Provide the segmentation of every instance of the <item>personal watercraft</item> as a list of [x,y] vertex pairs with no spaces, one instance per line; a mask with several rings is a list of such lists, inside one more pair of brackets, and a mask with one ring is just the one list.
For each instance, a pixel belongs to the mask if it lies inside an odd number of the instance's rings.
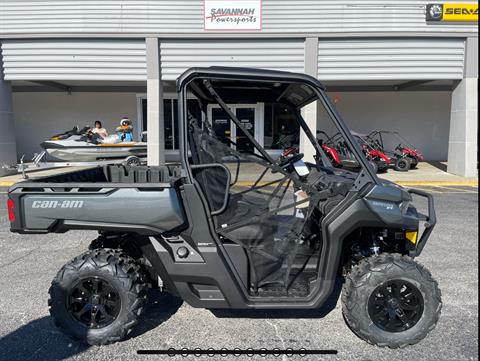
[[61,160],[82,162],[87,161],[93,161],[105,159],[113,159],[126,158],[130,156],[143,157],[147,155],[147,144],[144,142],[124,141],[117,135],[112,135],[104,139],[98,135],[90,132],[90,127],[85,127],[80,129],[76,126],[72,130],[53,136],[39,145],[50,155]]

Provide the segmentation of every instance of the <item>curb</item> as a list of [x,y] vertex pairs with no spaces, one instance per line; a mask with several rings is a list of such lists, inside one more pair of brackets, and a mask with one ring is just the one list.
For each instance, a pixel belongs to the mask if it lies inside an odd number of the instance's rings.
[[393,182],[400,185],[405,186],[463,186],[478,187],[478,180],[464,180],[460,181],[399,181]]

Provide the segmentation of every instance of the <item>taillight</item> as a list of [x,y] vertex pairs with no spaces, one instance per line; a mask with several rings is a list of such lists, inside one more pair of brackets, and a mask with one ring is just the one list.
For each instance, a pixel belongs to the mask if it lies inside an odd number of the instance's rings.
[[8,199],[7,204],[8,211],[9,217],[10,222],[14,222],[15,220],[15,215],[13,210],[14,208],[14,203],[12,199]]

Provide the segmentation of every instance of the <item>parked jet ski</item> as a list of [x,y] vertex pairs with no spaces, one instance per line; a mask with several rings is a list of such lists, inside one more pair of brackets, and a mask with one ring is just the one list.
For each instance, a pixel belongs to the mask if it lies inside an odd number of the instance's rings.
[[131,141],[122,141],[125,128],[123,125],[122,134],[117,133],[104,138],[97,134],[92,133],[89,126],[80,129],[76,126],[71,130],[56,135],[41,143],[41,147],[50,155],[61,160],[68,161],[83,162],[110,159],[126,158],[130,156],[145,157],[147,153],[147,143]]

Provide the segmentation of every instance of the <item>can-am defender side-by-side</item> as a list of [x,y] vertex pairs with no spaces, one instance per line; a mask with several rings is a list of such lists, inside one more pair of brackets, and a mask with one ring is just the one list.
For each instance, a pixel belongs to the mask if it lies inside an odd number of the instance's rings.
[[[413,259],[422,252],[436,222],[432,196],[417,190],[408,190],[378,178],[318,81],[308,75],[262,70],[211,67],[190,69],[177,79],[181,163],[164,166],[107,166],[18,183],[9,190],[8,209],[12,231],[20,233],[60,233],[75,229],[99,230],[99,237],[92,242],[89,250],[66,264],[51,283],[49,309],[57,325],[68,334],[92,344],[107,344],[126,338],[143,315],[149,288],[159,288],[180,297],[194,307],[242,309],[317,309],[335,294],[336,280],[344,280],[341,301],[346,322],[359,337],[378,346],[400,347],[419,342],[438,322],[441,306],[440,291],[430,272]],[[298,127],[302,143],[314,148],[314,159],[305,159],[302,153],[285,154],[277,158],[263,146],[249,115],[235,109],[235,104],[281,104]],[[317,106],[317,125],[328,132],[339,131],[360,165],[357,173],[333,167],[302,117],[302,108]],[[427,215],[420,214],[412,204],[418,200],[425,200]],[[208,110],[213,105],[220,109],[215,120],[210,118]],[[225,132],[227,126],[235,132]]]

